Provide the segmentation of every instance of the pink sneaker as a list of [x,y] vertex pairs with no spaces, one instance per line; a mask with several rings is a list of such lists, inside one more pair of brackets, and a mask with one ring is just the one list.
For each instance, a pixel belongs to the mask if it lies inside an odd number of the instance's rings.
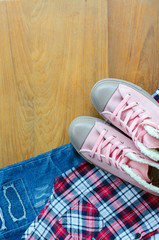
[[92,101],[95,107],[104,119],[108,119],[111,123],[121,130],[126,134],[131,137],[134,142],[136,146],[141,152],[155,161],[159,161],[159,105],[153,98],[153,97],[146,92],[141,88],[129,82],[123,80],[113,79],[103,79],[95,84],[92,90],[91,95]]
[[72,143],[75,148],[80,155],[90,163],[95,165],[104,170],[109,172],[130,183],[146,191],[155,195],[159,196],[159,164],[153,161],[141,154],[134,144],[132,140],[127,137],[112,126],[102,120],[96,118],[90,117],[79,117],[73,120],[69,128],[69,136]]

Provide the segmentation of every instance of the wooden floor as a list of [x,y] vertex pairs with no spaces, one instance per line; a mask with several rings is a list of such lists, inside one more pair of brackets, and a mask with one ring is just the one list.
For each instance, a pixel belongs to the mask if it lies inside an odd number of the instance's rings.
[[40,0],[36,1],[28,0],[0,0],[0,123],[0,168],[37,155],[69,142],[68,129],[70,122],[76,117],[81,115],[98,116],[90,100],[90,92],[95,82],[105,77],[121,78],[139,85],[152,94],[159,86],[159,0],[152,0],[68,0]]

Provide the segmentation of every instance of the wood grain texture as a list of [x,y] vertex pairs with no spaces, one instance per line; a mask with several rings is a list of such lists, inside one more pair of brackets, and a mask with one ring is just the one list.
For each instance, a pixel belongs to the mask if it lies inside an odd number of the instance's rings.
[[126,0],[112,0],[108,2],[108,44],[109,54],[108,52],[109,60],[109,76],[124,79],[128,81],[132,82],[140,86],[150,93],[152,94],[159,86],[159,18],[159,0],[148,1],[150,0],[132,0],[134,1]]
[[69,142],[68,129],[70,122],[76,117],[82,115],[99,116],[92,105],[90,98],[90,91],[95,82],[103,78],[111,77],[124,79],[136,83],[152,94],[159,86],[159,0],[107,0],[34,0],[0,0],[0,115],[0,151],[1,157],[0,168],[15,163],[47,151]]
[[97,80],[108,76],[108,39],[107,2],[102,0],[91,0],[87,1],[83,0],[39,0],[37,1],[26,0],[22,1],[0,1],[0,89],[1,93],[0,110],[1,115],[0,122],[0,152],[1,156],[0,167],[15,163],[47,151],[69,142],[68,133],[68,128],[71,121],[76,117],[80,115],[97,115],[90,101],[90,91],[92,87]]

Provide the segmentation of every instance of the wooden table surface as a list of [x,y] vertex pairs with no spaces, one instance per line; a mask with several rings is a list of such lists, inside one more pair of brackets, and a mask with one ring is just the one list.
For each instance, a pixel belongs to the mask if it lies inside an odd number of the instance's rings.
[[124,79],[139,85],[151,94],[159,87],[159,0],[152,0],[65,0],[0,0],[0,115],[0,168],[35,156],[69,142],[68,129],[70,123],[76,116],[85,115],[99,117],[90,100],[90,90],[98,80],[108,77]]

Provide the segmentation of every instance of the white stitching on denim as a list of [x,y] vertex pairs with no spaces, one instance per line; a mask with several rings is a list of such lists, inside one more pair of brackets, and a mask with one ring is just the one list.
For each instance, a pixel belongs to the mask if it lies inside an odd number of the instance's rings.
[[0,210],[0,218],[2,222],[2,224],[0,230],[0,231],[3,230],[7,229],[7,227],[5,225],[5,221],[3,213],[1,207]]
[[30,198],[28,194],[28,192],[26,188],[22,178],[17,178],[17,179],[6,183],[2,185],[2,187],[3,189],[5,185],[9,185],[14,184],[15,186],[14,182],[20,181],[21,182],[23,187],[24,187],[25,193],[29,202],[31,207],[35,214],[35,218],[37,216],[38,212],[36,214],[36,212],[30,200]]
[[[13,221],[13,222],[20,221],[25,218],[26,218],[26,211],[24,205],[20,196],[14,185],[15,184],[12,184],[8,186],[3,186],[4,197],[5,197],[8,203],[8,211]],[[15,192],[20,202],[23,209],[23,213],[24,213],[22,217],[18,219],[19,218],[14,217],[11,210],[11,203],[8,197],[7,196],[6,192],[8,191],[6,190],[10,188],[12,188]]]

